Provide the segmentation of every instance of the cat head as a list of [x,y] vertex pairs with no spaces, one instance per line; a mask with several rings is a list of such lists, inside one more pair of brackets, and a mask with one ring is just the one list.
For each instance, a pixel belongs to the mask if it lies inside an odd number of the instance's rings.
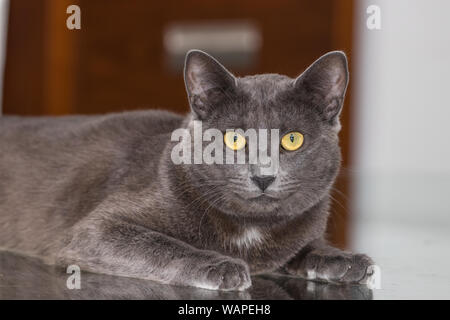
[[[318,203],[329,191],[338,172],[341,158],[338,142],[338,133],[340,129],[339,117],[342,107],[348,80],[347,60],[344,53],[337,51],[328,53],[321,57],[295,79],[277,74],[266,74],[242,77],[235,76],[210,55],[198,50],[191,50],[186,57],[184,75],[188,98],[191,109],[191,119],[201,121],[203,131],[212,128],[219,129],[224,135],[228,129],[241,129],[245,132],[249,129],[278,129],[279,137],[277,148],[267,152],[276,151],[278,158],[278,167],[270,175],[262,170],[267,164],[258,163],[234,164],[198,164],[189,166],[188,173],[191,183],[203,193],[209,193],[210,197],[205,197],[210,205],[230,214],[248,217],[258,217],[270,215],[290,215],[296,212],[301,212]],[[244,148],[248,160],[248,143]],[[272,131],[268,131],[269,145]],[[228,146],[223,144],[224,152]]]

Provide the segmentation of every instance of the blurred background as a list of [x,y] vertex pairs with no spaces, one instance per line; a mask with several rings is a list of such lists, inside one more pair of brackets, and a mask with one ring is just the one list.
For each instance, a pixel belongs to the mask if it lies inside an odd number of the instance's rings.
[[[279,1],[259,1],[243,0],[217,1],[191,0],[187,1],[107,0],[3,0],[6,40],[4,51],[6,58],[3,91],[3,114],[41,115],[91,114],[150,108],[162,108],[184,113],[189,110],[182,73],[185,52],[193,48],[203,49],[216,57],[235,74],[242,75],[272,72],[296,76],[322,54],[338,48],[344,50],[352,57],[352,28],[353,2],[328,0],[312,1],[283,0]],[[330,236],[335,243],[345,247],[347,240],[347,199],[341,195],[347,193],[348,185],[344,178],[340,180],[334,211],[335,215],[330,227]],[[81,30],[66,28],[67,6],[77,4],[81,10]],[[350,103],[343,114],[344,129],[342,133],[345,163],[349,160],[348,155]]]
[[[1,94],[3,114],[42,115],[91,114],[150,108],[162,108],[185,114],[188,109],[182,74],[183,55],[191,48],[203,49],[216,57],[235,74],[280,73],[295,77],[317,58],[329,50],[344,50],[349,58],[351,78],[342,118],[341,144],[344,158],[342,171],[336,186],[329,231],[331,241],[339,246],[367,252],[380,264],[384,277],[380,297],[450,297],[449,257],[450,245],[450,109],[447,92],[450,76],[450,20],[446,17],[450,11],[450,2],[445,0],[372,0],[259,1],[241,0],[216,1],[194,0],[178,1],[110,0],[0,0],[0,58],[3,90]],[[70,30],[66,27],[67,7],[74,4],[81,8],[81,29]],[[380,28],[370,29],[367,22],[373,14],[368,8],[374,5],[379,9]]]

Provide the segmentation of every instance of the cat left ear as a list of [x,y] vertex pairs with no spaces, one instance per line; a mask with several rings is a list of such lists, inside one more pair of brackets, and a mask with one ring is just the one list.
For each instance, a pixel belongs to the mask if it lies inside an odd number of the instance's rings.
[[333,51],[324,55],[317,60],[295,80],[294,85],[296,89],[307,95],[312,105],[318,109],[324,120],[333,125],[339,125],[338,117],[341,111],[349,78],[348,71],[348,64],[346,56],[342,51]]
[[185,63],[184,76],[186,88],[190,105],[194,115],[201,120],[207,118],[210,113],[222,102],[232,96],[236,86],[236,78],[216,60],[205,52],[198,50],[192,50],[187,53]]

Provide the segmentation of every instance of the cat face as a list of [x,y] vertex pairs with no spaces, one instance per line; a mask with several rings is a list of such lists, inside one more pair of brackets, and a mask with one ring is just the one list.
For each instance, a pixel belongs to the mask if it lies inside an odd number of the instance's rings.
[[[249,164],[248,143],[245,147],[246,164],[198,164],[189,166],[188,170],[192,185],[199,189],[210,206],[215,207],[229,214],[248,217],[264,217],[270,215],[291,215],[297,212],[301,212],[314,205],[327,194],[338,172],[340,161],[340,152],[337,135],[340,128],[339,117],[348,81],[347,61],[343,52],[331,52],[321,57],[296,79],[276,74],[265,74],[239,78],[234,76],[212,57],[195,49],[187,54],[185,68],[185,82],[193,120],[202,120],[202,129],[216,128],[225,134],[228,129],[241,129],[245,132],[249,129],[267,129],[268,154],[271,158],[273,150],[278,157],[278,166],[269,172],[262,170],[268,166],[258,161]],[[271,129],[278,129],[277,148],[271,149],[270,144],[273,132]],[[229,148],[224,144],[224,149]]]

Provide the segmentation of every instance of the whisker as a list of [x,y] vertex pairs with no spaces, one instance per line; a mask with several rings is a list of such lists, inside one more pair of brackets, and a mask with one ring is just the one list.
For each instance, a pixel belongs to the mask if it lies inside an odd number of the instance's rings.
[[225,195],[221,194],[217,194],[220,195],[215,199],[217,200],[210,201],[210,203],[209,205],[202,215],[202,216],[199,222],[198,232],[199,240],[201,241],[202,236],[201,235],[201,227],[203,220],[207,215],[209,212],[211,208],[224,199],[225,199]]

